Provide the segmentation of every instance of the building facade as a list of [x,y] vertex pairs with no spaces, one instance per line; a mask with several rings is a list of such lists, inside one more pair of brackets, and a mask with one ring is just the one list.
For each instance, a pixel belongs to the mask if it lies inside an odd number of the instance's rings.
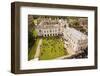
[[65,44],[65,47],[67,47],[71,49],[76,52],[80,50],[80,51],[86,49],[88,45],[88,40],[87,35],[84,34],[79,31],[75,30],[77,29],[67,27],[64,29],[63,36]]
[[64,26],[69,24],[66,23],[68,22],[66,22],[61,19],[59,20],[45,20],[41,21],[41,23],[40,24],[36,26],[36,29],[38,33],[38,36],[43,36],[44,37],[51,36],[55,36],[62,35],[64,30]]

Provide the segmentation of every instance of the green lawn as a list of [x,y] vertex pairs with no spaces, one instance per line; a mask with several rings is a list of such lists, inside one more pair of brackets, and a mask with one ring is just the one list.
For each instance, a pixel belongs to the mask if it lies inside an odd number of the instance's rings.
[[39,59],[41,60],[45,60],[54,59],[58,57],[59,57],[69,54],[65,51],[64,46],[64,42],[62,41],[61,40],[59,37],[49,37],[47,38],[43,38],[42,44],[40,49],[41,51]]
[[30,50],[29,54],[28,55],[28,60],[29,60],[33,59],[36,52],[37,47],[39,42],[39,38],[37,38],[34,44]]

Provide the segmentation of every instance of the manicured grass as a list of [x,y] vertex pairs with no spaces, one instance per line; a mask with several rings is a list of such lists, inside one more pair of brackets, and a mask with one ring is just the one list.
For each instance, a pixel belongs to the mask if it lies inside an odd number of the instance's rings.
[[29,60],[33,59],[36,52],[37,47],[40,39],[38,38],[37,38],[34,44],[30,50],[29,54],[28,55],[28,60]]
[[47,38],[43,38],[42,44],[40,49],[41,51],[39,60],[40,59],[41,60],[45,60],[54,59],[58,57],[59,57],[69,54],[65,51],[64,47],[64,43],[62,39],[62,42],[61,39],[58,37],[49,37]]

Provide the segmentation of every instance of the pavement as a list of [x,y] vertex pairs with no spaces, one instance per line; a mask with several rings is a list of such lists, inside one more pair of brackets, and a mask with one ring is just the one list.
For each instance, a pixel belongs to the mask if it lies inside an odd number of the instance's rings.
[[35,59],[39,58],[40,52],[40,47],[42,43],[42,39],[40,39],[37,47],[36,52],[34,58],[34,59],[37,58]]

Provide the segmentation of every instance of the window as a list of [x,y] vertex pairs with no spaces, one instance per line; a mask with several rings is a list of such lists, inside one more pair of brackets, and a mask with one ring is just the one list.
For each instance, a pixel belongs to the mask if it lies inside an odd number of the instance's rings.
[[46,31],[43,32],[46,33]]
[[49,31],[52,32],[52,30]]
[[41,30],[38,31],[41,32]]

